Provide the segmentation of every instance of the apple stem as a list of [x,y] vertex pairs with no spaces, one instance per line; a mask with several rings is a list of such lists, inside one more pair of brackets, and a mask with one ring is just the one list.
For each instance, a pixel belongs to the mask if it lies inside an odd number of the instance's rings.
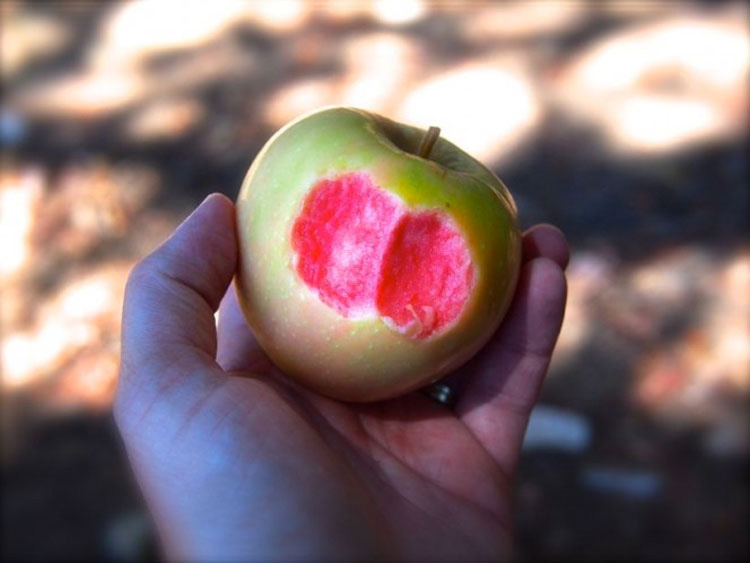
[[440,135],[440,127],[430,126],[422,139],[417,153],[420,158],[428,158],[436,142]]

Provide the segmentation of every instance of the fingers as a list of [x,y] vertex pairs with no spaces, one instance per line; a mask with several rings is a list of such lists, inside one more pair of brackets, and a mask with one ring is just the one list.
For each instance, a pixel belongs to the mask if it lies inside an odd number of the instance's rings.
[[546,257],[554,261],[563,269],[567,266],[569,259],[569,248],[564,236],[558,228],[552,225],[546,224],[541,224],[533,227],[525,232],[522,240],[523,254],[524,262],[539,257]]
[[219,310],[217,363],[226,371],[252,371],[256,373],[266,373],[270,370],[272,365],[254,337],[240,308],[234,286],[230,286],[222,300]]
[[[524,248],[530,247],[531,257],[522,268],[514,301],[501,327],[481,353],[472,362],[466,379],[462,382],[456,412],[509,476],[514,472],[519,456],[529,414],[538,396],[562,322],[566,297],[566,283],[562,267],[567,261],[567,244],[560,233],[558,240],[554,239],[558,230],[534,229],[524,238]],[[527,243],[526,237],[532,237]]]
[[216,348],[214,313],[234,274],[236,263],[237,247],[235,237],[233,203],[224,196],[216,194],[210,196],[182,223],[169,239],[137,265],[131,273],[127,285],[123,311],[121,374],[118,390],[118,402],[131,398],[135,391],[142,397],[154,395],[173,383],[175,373],[184,379],[193,373],[198,378],[220,371],[214,360]]

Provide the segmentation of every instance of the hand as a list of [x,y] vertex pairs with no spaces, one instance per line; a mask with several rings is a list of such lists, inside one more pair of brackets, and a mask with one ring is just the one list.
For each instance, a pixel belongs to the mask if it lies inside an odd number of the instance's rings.
[[[257,345],[239,310],[231,283],[237,261],[233,204],[223,196],[211,195],[162,246],[136,266],[129,279],[124,303],[121,372],[114,412],[137,478],[155,520],[168,557],[201,560],[385,559],[452,560],[498,559],[508,556],[511,544],[511,486],[529,414],[538,394],[562,321],[566,292],[563,270],[568,260],[567,244],[558,229],[538,225],[524,235],[524,262],[515,299],[504,322],[484,351],[449,379],[459,393],[453,411],[417,392],[374,404],[347,404],[323,397],[297,386],[278,372]],[[214,315],[221,302],[217,335]]]

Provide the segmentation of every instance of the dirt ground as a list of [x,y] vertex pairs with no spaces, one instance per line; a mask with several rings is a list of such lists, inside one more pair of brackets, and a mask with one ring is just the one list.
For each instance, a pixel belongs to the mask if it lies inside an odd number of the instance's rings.
[[327,103],[355,105],[418,124],[442,126],[444,135],[491,166],[516,196],[523,226],[550,221],[566,232],[572,247],[566,320],[541,401],[558,432],[571,416],[586,437],[571,447],[545,438],[543,425],[532,425],[515,492],[520,560],[748,560],[750,427],[750,202],[747,125],[750,35],[744,2],[557,3],[297,2],[226,2],[205,3],[3,3],[0,10],[3,93],[0,128],[3,151],[0,173],[0,318],[2,333],[2,559],[143,561],[154,555],[151,528],[130,475],[109,410],[117,377],[120,308],[126,275],[134,263],[162,240],[203,197],[216,190],[234,197],[254,155],[277,128],[298,114]]

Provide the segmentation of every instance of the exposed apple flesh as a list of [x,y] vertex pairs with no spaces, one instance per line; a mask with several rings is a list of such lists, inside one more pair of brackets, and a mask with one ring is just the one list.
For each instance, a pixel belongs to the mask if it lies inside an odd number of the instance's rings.
[[275,134],[257,156],[245,179],[237,203],[237,227],[240,255],[236,285],[240,304],[260,345],[285,374],[316,391],[342,400],[371,401],[392,397],[427,384],[465,363],[486,343],[504,316],[514,291],[520,265],[520,237],[513,200],[505,186],[491,171],[442,137],[353,108],[330,108],[300,118]]
[[468,298],[474,279],[474,270],[466,243],[448,214],[430,211],[412,213],[394,196],[374,185],[366,174],[357,172],[330,179],[323,179],[313,187],[293,227],[292,246],[296,253],[296,268],[301,278],[311,287],[316,289],[322,301],[349,318],[362,318],[378,315],[398,331],[415,338],[425,338],[449,325],[459,314]]

